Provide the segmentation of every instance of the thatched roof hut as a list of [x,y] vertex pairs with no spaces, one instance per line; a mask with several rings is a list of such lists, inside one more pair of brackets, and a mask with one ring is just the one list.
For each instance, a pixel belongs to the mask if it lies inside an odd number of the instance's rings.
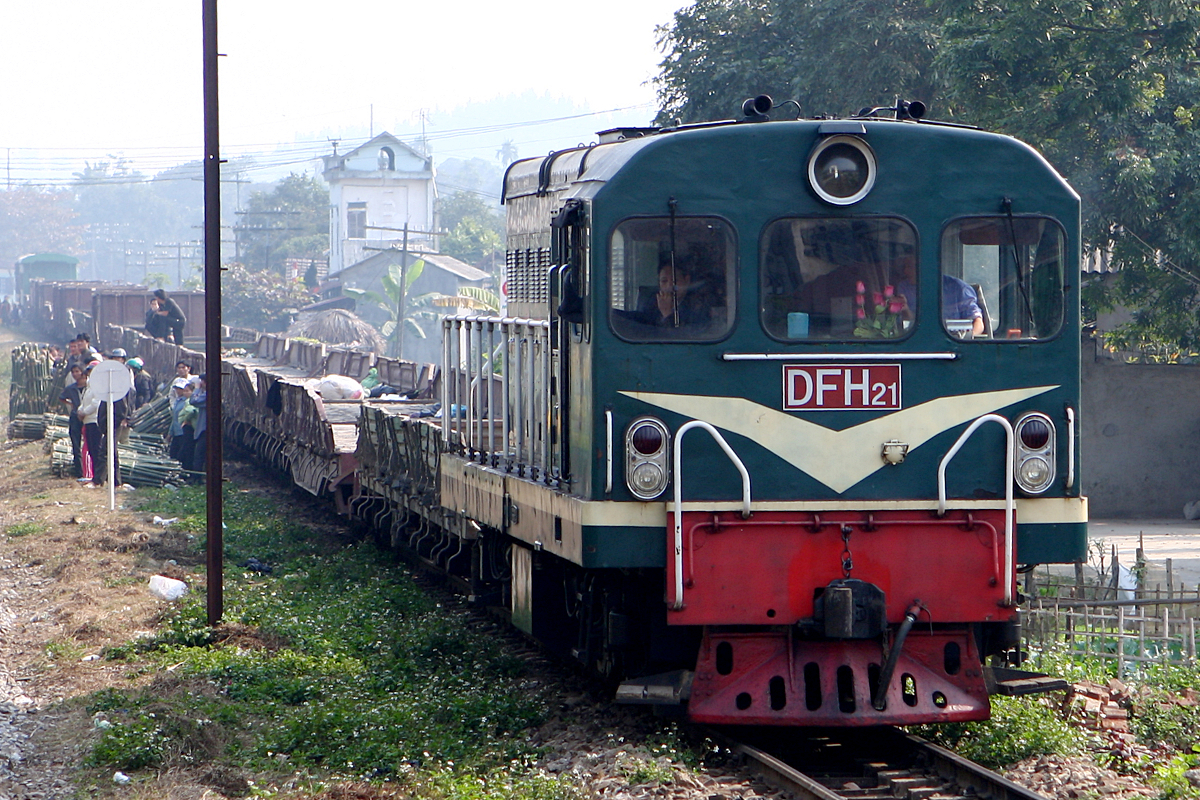
[[326,344],[367,351],[383,352],[385,345],[384,340],[375,328],[352,313],[343,309],[331,309],[322,311],[302,313],[287,331],[287,336],[317,340]]

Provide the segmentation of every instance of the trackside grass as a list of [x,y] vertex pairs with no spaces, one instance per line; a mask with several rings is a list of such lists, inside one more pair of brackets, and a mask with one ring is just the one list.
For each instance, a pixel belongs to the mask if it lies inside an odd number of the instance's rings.
[[[441,606],[414,584],[407,570],[372,545],[324,530],[314,531],[263,496],[229,486],[225,496],[225,616],[217,630],[206,627],[202,586],[171,608],[157,636],[108,649],[105,658],[128,661],[131,676],[155,674],[148,688],[100,691],[87,701],[97,729],[87,762],[105,782],[117,768],[144,782],[157,772],[215,763],[280,787],[320,786],[343,779],[400,784],[407,796],[470,800],[495,797],[554,800],[576,796],[573,785],[530,768],[537,754],[521,733],[543,719],[546,701],[520,659],[505,652],[503,642],[473,630],[461,610]],[[173,526],[194,536],[197,549],[204,549],[204,497],[202,487],[146,493],[141,512],[180,519]],[[238,567],[253,558],[271,566],[269,575]],[[247,791],[270,792],[247,782]]]

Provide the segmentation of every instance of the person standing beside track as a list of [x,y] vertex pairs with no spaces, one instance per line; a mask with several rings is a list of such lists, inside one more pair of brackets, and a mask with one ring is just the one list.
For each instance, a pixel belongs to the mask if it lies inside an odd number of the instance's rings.
[[207,391],[206,374],[202,373],[199,377],[199,386],[193,393],[190,403],[198,412],[195,422],[195,445],[192,460],[192,469],[197,472],[206,472],[207,444]]
[[69,372],[74,382],[65,387],[59,396],[60,400],[69,407],[69,436],[72,448],[73,468],[74,478],[80,479],[85,477],[85,472],[83,458],[84,419],[77,413],[82,404],[82,396],[87,388],[87,375],[83,366],[76,364],[71,367]]
[[194,410],[189,403],[193,389],[192,384],[188,377],[182,375],[174,380],[170,388],[172,423],[170,429],[171,439],[169,450],[169,457],[178,461],[184,469],[191,469],[192,456],[194,449],[194,428],[191,422]]

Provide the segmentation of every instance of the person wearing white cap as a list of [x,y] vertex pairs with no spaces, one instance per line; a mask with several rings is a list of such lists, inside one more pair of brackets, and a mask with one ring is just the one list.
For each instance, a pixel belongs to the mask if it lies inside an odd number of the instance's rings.
[[189,403],[193,390],[192,384],[188,377],[179,376],[174,379],[169,390],[172,423],[170,428],[171,440],[169,447],[169,457],[181,462],[186,468],[190,467],[190,463],[194,446],[194,437],[191,430],[185,430],[180,420],[180,413]]

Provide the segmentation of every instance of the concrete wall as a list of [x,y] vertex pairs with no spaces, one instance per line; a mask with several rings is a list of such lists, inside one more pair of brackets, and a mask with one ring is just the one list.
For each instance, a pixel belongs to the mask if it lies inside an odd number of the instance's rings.
[[1082,386],[1080,421],[1082,487],[1089,500],[1091,518],[1181,518],[1184,504],[1200,499],[1200,365],[1139,365],[1122,363],[1107,357],[1091,342],[1085,340],[1081,362]]

